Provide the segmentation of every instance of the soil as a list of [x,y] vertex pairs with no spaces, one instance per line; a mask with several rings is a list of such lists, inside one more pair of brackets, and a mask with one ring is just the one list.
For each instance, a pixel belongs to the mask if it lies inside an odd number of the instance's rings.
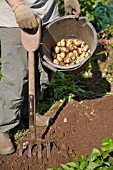
[[[59,105],[51,110],[51,116],[54,120],[53,125],[51,126],[41,128],[37,127],[37,133],[38,137],[41,137],[47,141],[51,141],[51,151],[47,158],[46,150],[48,145],[47,143],[43,143],[42,149],[41,158],[38,158],[37,153],[37,147],[34,147],[31,158],[28,157],[27,150],[24,151],[23,155],[19,157],[19,144],[15,153],[11,155],[6,155],[4,156],[0,155],[0,169],[3,170],[46,170],[47,168],[51,168],[60,167],[60,163],[66,163],[72,161],[76,159],[78,155],[83,155],[85,156],[91,154],[92,149],[96,148],[100,149],[102,140],[106,137],[112,138],[113,126],[113,100],[112,91],[113,93],[112,79],[113,75],[112,70],[113,57],[112,53],[112,48],[110,48],[110,44],[111,40],[102,39],[98,41],[98,46],[95,55],[90,63],[92,67],[90,67],[90,71],[85,72],[84,74],[80,74],[73,76],[73,81],[83,89],[87,90],[87,94],[86,92],[85,95],[76,97],[75,99],[68,103],[63,103],[62,106]],[[108,51],[110,55],[107,55],[103,52],[100,56],[98,51],[103,51]]]

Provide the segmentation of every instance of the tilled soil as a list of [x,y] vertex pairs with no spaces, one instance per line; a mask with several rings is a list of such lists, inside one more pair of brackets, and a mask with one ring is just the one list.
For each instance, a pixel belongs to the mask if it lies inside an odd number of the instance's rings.
[[15,154],[4,156],[0,156],[0,169],[3,170],[39,170],[45,170],[51,167],[60,167],[60,163],[65,163],[76,160],[77,155],[83,155],[85,156],[91,154],[92,149],[96,147],[96,148],[100,149],[101,143],[104,137],[108,137],[112,138],[113,126],[113,96],[106,96],[101,98],[86,100],[81,101],[83,102],[74,101],[70,103],[64,105],[63,109],[57,108],[53,109],[51,115],[55,120],[52,126],[45,128],[37,128],[39,138],[42,135],[46,140],[54,142],[51,148],[51,152],[49,157],[47,159],[46,152],[46,146],[43,150],[41,158],[38,158],[35,153],[31,158],[27,158],[27,152],[26,150],[21,158],[18,154],[18,148]]
[[[0,155],[0,170],[45,170],[52,167],[60,167],[60,163],[66,163],[72,161],[76,159],[78,155],[83,155],[85,156],[91,154],[92,149],[95,148],[101,149],[100,148],[102,140],[106,137],[112,138],[113,128],[113,96],[111,95],[113,91],[113,49],[109,46],[113,41],[112,37],[111,41],[101,40],[98,43],[99,45],[95,56],[91,62],[90,68],[91,72],[87,72],[84,76],[75,76],[75,84],[86,90],[90,92],[86,96],[82,98],[76,99],[69,103],[65,103],[61,106],[54,108],[51,112],[51,116],[54,120],[53,125],[49,127],[43,128],[37,128],[37,136],[42,138],[47,141],[51,141],[51,152],[48,158],[46,153],[47,145],[43,145],[42,148],[41,158],[38,158],[37,153],[38,148],[34,147],[31,158],[28,158],[27,149],[20,158],[19,155],[19,149],[18,151],[19,145],[15,153],[11,155],[6,155],[4,156]],[[106,55],[105,51],[109,51],[109,56]],[[103,50],[104,51],[100,56],[99,53]],[[110,92],[109,96],[105,95]]]

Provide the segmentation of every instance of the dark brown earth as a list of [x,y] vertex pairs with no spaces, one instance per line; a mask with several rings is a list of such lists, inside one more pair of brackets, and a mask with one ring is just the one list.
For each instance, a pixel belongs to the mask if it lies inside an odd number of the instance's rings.
[[[95,148],[101,149],[100,148],[102,140],[106,137],[112,138],[113,128],[113,101],[112,90],[113,92],[112,83],[112,64],[110,70],[109,67],[113,62],[112,49],[110,48],[109,41],[103,40],[105,41],[98,42],[98,48],[96,53],[95,56],[91,62],[92,66],[91,72],[83,75],[78,75],[74,77],[74,82],[89,92],[85,96],[79,97],[75,99],[69,103],[64,103],[62,108],[61,106],[54,108],[51,112],[51,117],[54,118],[54,122],[52,126],[45,128],[38,128],[37,131],[38,136],[53,142],[51,149],[50,157],[48,159],[46,156],[46,146],[42,153],[42,158],[38,158],[35,151],[33,152],[33,156],[30,158],[27,157],[27,152],[26,150],[22,157],[18,157],[18,148],[15,154],[4,156],[0,156],[0,169],[3,170],[45,170],[51,167],[60,167],[60,163],[65,163],[76,160],[77,155],[83,155],[85,156],[91,154],[92,149]],[[103,49],[109,51],[109,56],[103,55],[104,54],[98,55],[98,49],[101,51]]]

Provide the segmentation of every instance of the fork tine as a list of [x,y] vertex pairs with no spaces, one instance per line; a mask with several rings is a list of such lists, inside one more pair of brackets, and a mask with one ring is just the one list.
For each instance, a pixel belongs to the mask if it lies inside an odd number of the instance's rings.
[[[38,158],[42,158],[44,149],[46,153],[46,157],[49,158],[50,156],[51,151],[53,146],[53,142],[51,141],[42,140],[40,139],[36,140],[27,138],[26,141],[26,143],[24,139],[20,140],[19,155],[19,157],[23,155],[26,150],[27,150],[27,157],[30,158],[33,156],[36,156],[36,154]],[[37,147],[38,153],[36,150]]]
[[47,158],[50,157],[50,152],[51,148],[49,147],[51,147],[49,141],[47,144]]
[[31,145],[29,143],[28,150],[28,156],[30,159],[32,154],[31,151]]
[[23,142],[21,140],[20,144],[19,153],[19,157],[22,156],[23,148]]
[[41,158],[41,156],[42,152],[41,154],[42,147],[41,143],[38,143],[38,158]]

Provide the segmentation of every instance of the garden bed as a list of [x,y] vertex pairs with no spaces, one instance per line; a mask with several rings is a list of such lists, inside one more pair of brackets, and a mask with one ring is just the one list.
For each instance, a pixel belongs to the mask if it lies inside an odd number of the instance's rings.
[[101,141],[106,137],[112,138],[113,126],[113,98],[112,94],[113,90],[112,80],[113,76],[113,60],[112,49],[110,45],[112,43],[112,39],[110,40],[103,39],[98,41],[98,47],[94,57],[93,56],[89,67],[85,73],[73,76],[73,82],[80,87],[87,91],[84,96],[79,96],[69,102],[71,103],[64,102],[62,106],[59,105],[51,110],[51,117],[55,120],[52,126],[45,128],[37,128],[37,134],[40,138],[42,135],[45,139],[53,141],[53,145],[51,151],[50,157],[48,158],[46,157],[45,148],[42,153],[42,158],[38,158],[35,154],[30,158],[27,157],[27,152],[24,153],[22,157],[19,157],[18,150],[12,155],[0,156],[0,169],[3,170],[45,170],[51,167],[60,167],[60,163],[65,163],[73,161],[77,158],[78,155],[83,155],[85,156],[91,154],[92,149],[96,148],[100,149]]

